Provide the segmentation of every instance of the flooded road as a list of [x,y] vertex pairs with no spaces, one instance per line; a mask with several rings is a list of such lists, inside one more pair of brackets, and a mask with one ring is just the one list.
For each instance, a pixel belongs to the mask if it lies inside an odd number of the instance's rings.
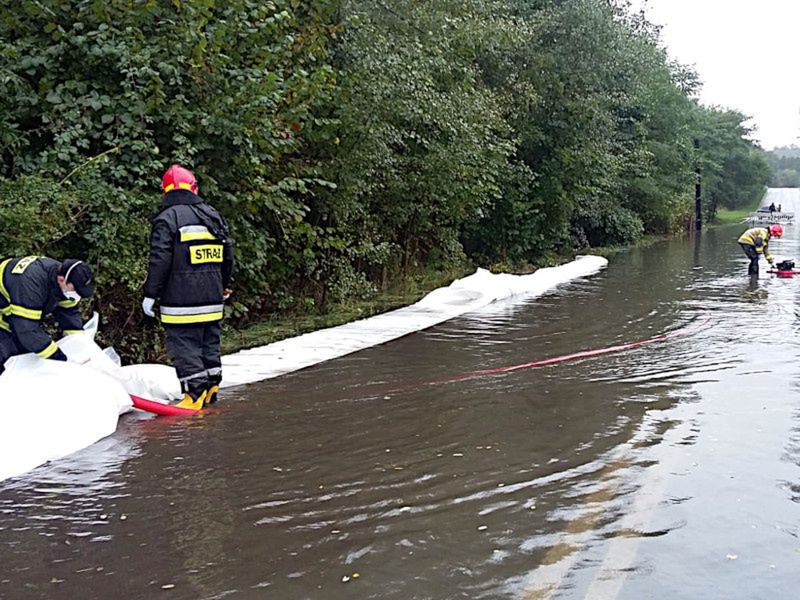
[[[796,307],[800,279],[779,279],[762,269],[758,282],[746,278],[747,260],[736,242],[743,225],[706,230],[701,237],[666,241],[611,257],[607,271],[527,302],[497,305],[400,340],[270,381],[225,392],[221,410],[189,421],[123,416],[116,435],[72,456],[0,484],[0,598],[174,598],[299,599],[772,598],[795,597],[800,578],[800,330]],[[638,349],[501,374],[453,381],[459,375],[647,339],[705,322],[708,326]],[[775,257],[800,259],[800,227],[792,226],[770,246]],[[800,208],[794,191],[778,198],[786,211]]]

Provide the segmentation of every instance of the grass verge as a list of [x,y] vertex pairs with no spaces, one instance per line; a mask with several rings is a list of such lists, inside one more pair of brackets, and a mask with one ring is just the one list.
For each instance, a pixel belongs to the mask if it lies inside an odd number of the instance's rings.
[[239,350],[263,345],[322,329],[340,325],[379,314],[415,303],[432,290],[449,284],[453,281],[474,272],[474,268],[465,266],[446,271],[420,271],[408,276],[405,280],[394,283],[384,291],[359,301],[352,300],[345,303],[331,306],[327,311],[319,313],[277,315],[272,318],[238,329],[226,325],[222,339],[222,354],[228,354]]
[[723,225],[735,223],[742,223],[752,212],[756,211],[761,204],[767,192],[766,188],[763,194],[748,208],[734,210],[730,210],[725,208],[718,208],[716,217],[712,225]]

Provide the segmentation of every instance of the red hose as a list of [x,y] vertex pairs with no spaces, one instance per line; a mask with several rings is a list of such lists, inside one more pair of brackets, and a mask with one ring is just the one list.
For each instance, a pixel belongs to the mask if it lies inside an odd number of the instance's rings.
[[135,408],[161,415],[173,416],[182,415],[195,415],[203,411],[198,411],[179,407],[170,404],[166,404],[142,398],[131,394],[130,397]]
[[[486,376],[551,365],[578,359],[587,358],[631,350],[651,344],[694,333],[707,326],[711,318],[707,316],[700,323],[693,327],[686,327],[682,329],[641,340],[594,350],[590,350],[514,365],[469,372],[458,375],[393,390],[391,392],[397,392],[424,385],[428,385],[455,382],[478,377]],[[192,415],[203,411],[196,411],[145,399],[134,395],[130,395],[134,407],[160,415]]]
[[505,373],[555,364],[585,358],[626,351],[673,338],[694,333],[707,326],[710,321],[710,317],[706,317],[703,321],[693,327],[686,327],[682,329],[650,338],[594,350],[589,350],[530,362],[514,365],[470,372],[442,379],[427,382],[427,384],[433,384],[454,382],[472,378]]

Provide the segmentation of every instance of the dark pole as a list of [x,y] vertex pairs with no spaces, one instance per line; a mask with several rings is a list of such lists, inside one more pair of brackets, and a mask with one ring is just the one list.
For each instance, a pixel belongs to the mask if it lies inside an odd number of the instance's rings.
[[[702,227],[702,213],[701,190],[701,172],[699,160],[699,152],[695,152],[696,173],[695,196],[695,231],[701,231]],[[700,146],[700,140],[696,138],[694,140],[694,146],[695,150],[699,150]]]

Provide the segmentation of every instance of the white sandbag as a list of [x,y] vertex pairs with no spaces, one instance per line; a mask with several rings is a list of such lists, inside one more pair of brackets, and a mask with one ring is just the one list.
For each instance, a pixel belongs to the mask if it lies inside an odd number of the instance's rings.
[[222,387],[241,385],[275,377],[399,338],[410,333],[422,330],[457,316],[481,310],[495,302],[518,298],[530,298],[544,293],[567,281],[594,274],[607,266],[607,259],[597,256],[578,256],[575,261],[556,267],[544,268],[527,275],[495,274],[480,268],[472,275],[455,281],[449,286],[436,289],[415,304],[365,319],[283,340],[259,347],[243,350],[222,357],[223,376]]
[[99,320],[96,313],[84,327],[84,331],[67,336],[56,342],[70,361],[92,368],[108,375],[119,381],[129,393],[150,400],[167,402],[181,398],[180,383],[173,367],[156,364],[145,364],[122,367],[120,357],[112,347],[101,349],[94,339]]
[[115,431],[119,414],[131,406],[130,397],[122,385],[111,377],[91,368],[73,363],[40,359],[32,355],[24,355],[7,360],[6,370],[0,378],[0,479],[23,473],[47,461],[62,457],[90,445]]
[[103,351],[108,357],[110,359],[118,366],[122,366],[120,357],[113,347],[106,347]]
[[121,381],[125,378],[120,366],[95,342],[92,334],[88,332],[71,334],[55,342],[68,358],[69,362],[86,366],[106,374]]
[[174,368],[166,365],[158,364],[140,364],[136,365],[129,365],[121,368],[126,388],[129,393],[146,399],[165,403],[182,398],[181,385]]
[[99,320],[96,313],[81,332],[67,336],[55,342],[68,358],[67,362],[42,359],[31,353],[12,357],[5,364],[6,369],[0,378],[0,479],[23,473],[49,460],[65,456],[92,444],[115,431],[119,415],[132,410],[131,394],[165,402],[181,398],[180,384],[174,369],[163,365],[137,365],[123,368],[113,348],[101,349],[94,340]]

